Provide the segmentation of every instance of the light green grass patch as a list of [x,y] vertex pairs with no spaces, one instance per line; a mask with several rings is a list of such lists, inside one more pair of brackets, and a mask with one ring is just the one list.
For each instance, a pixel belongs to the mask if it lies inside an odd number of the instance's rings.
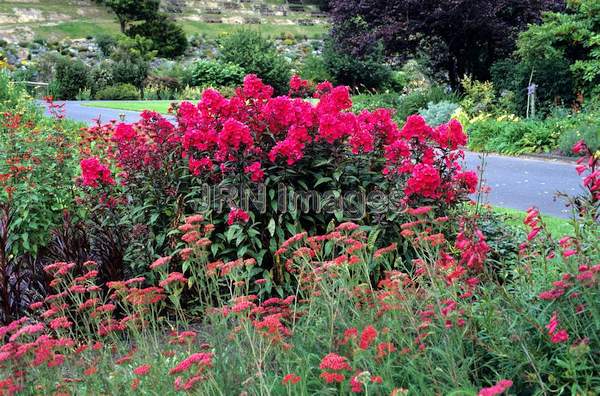
[[[574,231],[572,221],[568,219],[542,214],[542,219],[553,237],[559,238],[566,235],[573,235]],[[494,207],[493,209],[495,213],[503,215],[507,224],[527,230],[529,228],[522,223],[526,215],[525,211],[507,208]]]
[[123,110],[140,112],[144,110],[149,110],[164,114],[169,114],[168,109],[171,104],[179,101],[171,100],[149,100],[145,101],[103,101],[82,103],[83,106],[91,107],[115,109]]

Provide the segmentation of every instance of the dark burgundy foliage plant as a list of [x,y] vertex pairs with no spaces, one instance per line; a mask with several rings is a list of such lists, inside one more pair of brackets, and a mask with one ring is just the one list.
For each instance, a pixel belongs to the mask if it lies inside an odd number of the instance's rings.
[[10,206],[10,202],[0,202],[0,325],[6,324],[20,316],[31,302],[35,301],[46,294],[45,274],[41,263],[29,254],[16,256],[11,252],[10,235],[10,226],[14,216]]
[[519,32],[524,30],[528,24],[539,22],[542,12],[548,10],[559,10],[564,8],[564,0],[391,0],[331,0],[331,9],[333,25],[332,34],[341,49],[347,50],[358,56],[369,52],[375,43],[380,41],[384,44],[388,55],[407,57],[415,55],[419,49],[431,47],[431,42],[440,42],[437,53],[431,54],[433,66],[447,73],[449,82],[453,88],[457,88],[461,77],[466,74],[470,74],[477,79],[489,79],[489,68],[497,60],[510,55],[515,48],[515,41]]

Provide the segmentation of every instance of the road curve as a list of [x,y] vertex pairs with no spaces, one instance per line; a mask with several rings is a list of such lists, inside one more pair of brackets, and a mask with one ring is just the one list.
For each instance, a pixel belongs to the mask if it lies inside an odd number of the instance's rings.
[[[563,201],[555,199],[556,191],[572,194],[582,193],[581,178],[576,174],[574,163],[552,160],[511,157],[490,154],[486,158],[484,172],[484,184],[490,187],[491,191],[487,197],[487,201],[493,205],[503,207],[524,210],[532,206],[538,207],[542,213],[562,217],[568,217],[569,213]],[[65,103],[65,117],[94,125],[94,119],[100,117],[102,122],[108,122],[113,119],[119,120],[122,114],[126,122],[134,122],[140,119],[138,112],[83,106],[84,102],[69,101],[56,103]],[[465,167],[476,171],[481,164],[481,154],[469,152],[465,153]]]

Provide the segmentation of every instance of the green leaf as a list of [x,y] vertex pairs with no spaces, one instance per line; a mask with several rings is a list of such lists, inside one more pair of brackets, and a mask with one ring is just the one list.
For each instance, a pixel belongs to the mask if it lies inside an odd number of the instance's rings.
[[274,237],[275,231],[275,226],[276,228],[275,220],[272,218],[271,218],[268,224],[268,226],[267,228],[272,238],[273,235]]

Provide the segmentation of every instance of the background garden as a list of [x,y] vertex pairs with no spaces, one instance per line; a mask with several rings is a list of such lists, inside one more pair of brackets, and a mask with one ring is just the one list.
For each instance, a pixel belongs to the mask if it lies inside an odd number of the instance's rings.
[[[92,2],[7,2],[0,5],[3,39],[0,53],[0,394],[332,394],[431,395],[600,394],[599,213],[600,191],[600,3],[594,0],[478,1],[242,1],[208,2],[100,0]],[[464,169],[464,149],[486,152],[571,156],[582,187],[577,196],[557,195],[571,214],[569,219],[545,219],[536,207],[512,217],[486,204],[483,169]],[[317,191],[335,204],[346,191],[381,194],[391,203],[356,219],[352,198],[344,211],[325,202],[322,210],[312,211],[278,199],[281,184],[297,192]],[[90,106],[141,111],[139,122],[105,121],[90,125],[66,119],[62,100],[79,100]],[[205,185],[264,191],[262,208],[224,194],[222,206],[205,209]]]

